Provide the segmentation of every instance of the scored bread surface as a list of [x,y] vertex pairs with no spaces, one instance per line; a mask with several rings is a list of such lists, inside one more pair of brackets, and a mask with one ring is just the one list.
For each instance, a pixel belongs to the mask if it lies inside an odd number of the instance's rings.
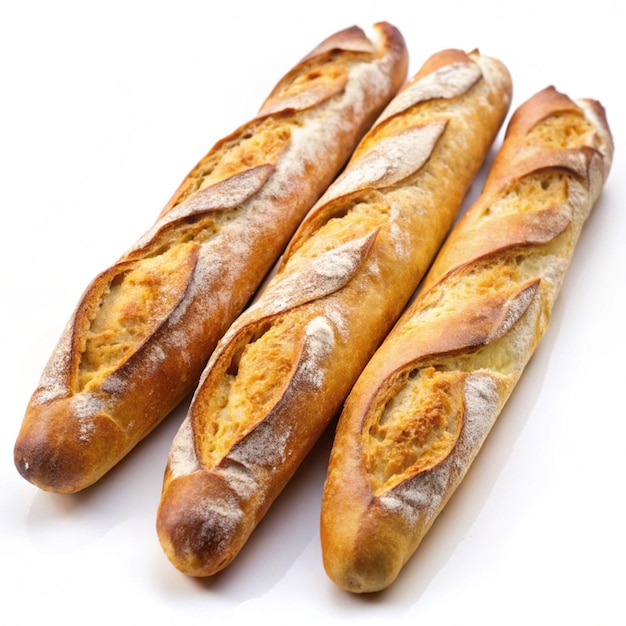
[[321,533],[324,564],[331,579],[343,588],[356,592],[380,591],[391,584],[467,471],[543,334],[582,227],[608,175],[614,148],[602,106],[588,99],[575,102],[550,87],[527,101],[513,116],[482,193],[451,234],[434,263],[419,294],[365,368],[352,391],[339,420],[323,495]]
[[203,374],[185,420],[171,447],[156,524],[163,549],[174,565],[189,575],[210,576],[230,563],[321,433],[337,412],[364,365],[399,316],[456,217],[465,193],[483,160],[508,110],[511,94],[510,75],[499,61],[474,53],[448,49],[433,56],[388,107],[360,143],[344,172],[311,210],[290,243],[276,273],[256,302],[235,321],[218,345]]
[[15,462],[20,474],[41,488],[61,492],[75,492],[95,482],[157,425],[194,387],[218,339],[245,306],[282,251],[301,220],[344,165],[359,140],[405,80],[408,60],[404,40],[395,27],[385,23],[374,25],[370,38],[356,26],[331,36],[287,73],[274,89],[255,118],[217,143],[184,180],[151,229],[114,265],[100,274],[87,288],[48,363],[29,404],[15,447]]

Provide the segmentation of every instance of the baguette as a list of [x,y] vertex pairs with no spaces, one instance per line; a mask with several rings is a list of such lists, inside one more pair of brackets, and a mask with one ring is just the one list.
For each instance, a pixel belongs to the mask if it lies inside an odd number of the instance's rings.
[[419,294],[365,368],[347,400],[339,420],[324,488],[321,518],[321,537],[324,566],[331,580],[344,589],[357,593],[383,590],[392,583],[466,473],[545,330],[557,294],[582,227],[608,175],[612,157],[612,142],[603,107],[595,101],[581,100],[577,104],[551,87],[532,97],[515,112],[482,193],[451,234],[434,263]]
[[86,289],[54,352],[31,399],[15,445],[15,462],[19,473],[42,489],[65,493],[81,490],[97,481],[158,424],[194,388],[217,341],[248,302],[306,214],[343,167],[360,139],[405,81],[408,61],[405,43],[399,31],[385,22],[373,26],[371,39],[355,26],[326,39],[282,78],[253,119],[217,143],[182,182],[152,228],[111,267],[100,274]]
[[178,569],[192,576],[209,576],[227,567],[340,407],[362,368],[401,313],[455,219],[464,196],[508,111],[512,88],[508,71],[498,60],[449,49],[433,56],[383,113],[360,144],[347,167],[307,216],[289,245],[277,271],[257,301],[235,321],[213,353],[169,455],[156,527],[165,553]]

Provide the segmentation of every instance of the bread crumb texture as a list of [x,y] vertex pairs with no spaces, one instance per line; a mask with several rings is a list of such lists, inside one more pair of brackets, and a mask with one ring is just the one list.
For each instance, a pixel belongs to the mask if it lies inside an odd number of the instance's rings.
[[[374,494],[378,496],[410,468],[415,472],[420,472],[433,466],[448,455],[458,438],[462,423],[463,401],[454,377],[431,368],[404,374],[389,391],[391,391],[380,415],[369,427],[367,469]],[[420,382],[413,381],[414,377],[420,377]],[[406,384],[410,378],[412,384]]]
[[156,327],[165,319],[180,300],[182,291],[186,288],[193,265],[189,263],[189,249],[192,244],[185,244],[173,248],[157,258],[149,258],[116,276],[109,286],[85,335],[85,343],[79,368],[79,389],[87,389],[91,385],[101,383],[104,377],[119,366],[139,344],[154,332]]
[[[195,409],[207,417],[200,432],[201,458],[205,467],[214,467],[227,454],[234,442],[242,438],[275,404],[284,385],[293,375],[292,371],[298,355],[293,351],[301,342],[297,329],[279,321],[262,328],[257,335],[242,339],[239,347],[231,360],[228,368],[212,388],[211,394],[207,394],[203,403]],[[271,368],[266,366],[269,361],[273,364]]]

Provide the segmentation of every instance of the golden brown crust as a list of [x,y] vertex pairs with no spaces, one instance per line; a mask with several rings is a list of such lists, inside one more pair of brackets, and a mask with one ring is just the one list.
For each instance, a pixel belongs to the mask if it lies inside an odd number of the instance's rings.
[[393,27],[384,23],[374,29],[377,39],[372,41],[353,28],[337,35],[293,68],[272,92],[257,117],[217,143],[184,180],[151,229],[113,266],[99,275],[87,289],[54,352],[31,399],[15,447],[15,462],[20,474],[41,488],[61,492],[75,492],[93,483],[115,464],[194,388],[212,350],[233,319],[243,309],[304,216],[345,163],[357,142],[401,85],[406,77],[407,55],[401,34]]
[[393,582],[467,471],[541,337],[581,229],[609,172],[612,155],[612,141],[602,107],[591,101],[574,102],[550,87],[532,98],[515,112],[483,191],[448,238],[424,282],[422,290],[362,372],[347,401],[339,421],[323,494],[321,532],[324,563],[329,577],[341,587],[354,592],[380,591]]
[[236,555],[262,516],[338,410],[365,363],[401,312],[455,218],[463,198],[508,109],[511,87],[509,74],[499,61],[475,55],[443,53],[440,62],[437,54],[420,82],[409,84],[389,106],[356,149],[346,169],[311,210],[290,243],[277,272],[257,301],[234,322],[215,350],[199,384],[188,415],[173,445],[165,474],[157,527],[164,550],[174,565],[189,575],[209,576],[226,566]]

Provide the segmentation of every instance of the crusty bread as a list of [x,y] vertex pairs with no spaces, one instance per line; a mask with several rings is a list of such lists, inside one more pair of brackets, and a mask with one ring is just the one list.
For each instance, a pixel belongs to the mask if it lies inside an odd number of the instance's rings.
[[330,578],[341,587],[354,592],[379,591],[392,583],[466,473],[547,326],[550,313],[578,237],[610,169],[613,145],[602,106],[586,99],[575,103],[550,87],[530,99],[515,112],[482,193],[451,234],[430,271],[419,294],[359,377],[340,416],[323,494],[321,533],[324,566]]
[[147,434],[194,388],[218,339],[245,306],[307,212],[340,171],[364,133],[403,84],[408,64],[406,46],[399,31],[383,22],[373,27],[371,39],[355,26],[330,37],[286,74],[267,98],[257,117],[217,143],[184,180],[152,228],[114,265],[95,278],[84,293],[31,398],[15,447],[15,463],[22,476],[45,490],[73,493],[95,482]]
[[289,246],[276,273],[256,302],[236,320],[217,347],[203,375],[187,416],[173,444],[166,470],[157,521],[158,534],[165,552],[175,566],[189,575],[209,576],[225,567],[235,557],[282,488],[339,409],[362,368],[401,313],[455,219],[465,193],[482,162],[508,110],[511,94],[510,74],[498,60],[449,49],[433,56],[392,102],[360,144],[347,167],[307,216]]

